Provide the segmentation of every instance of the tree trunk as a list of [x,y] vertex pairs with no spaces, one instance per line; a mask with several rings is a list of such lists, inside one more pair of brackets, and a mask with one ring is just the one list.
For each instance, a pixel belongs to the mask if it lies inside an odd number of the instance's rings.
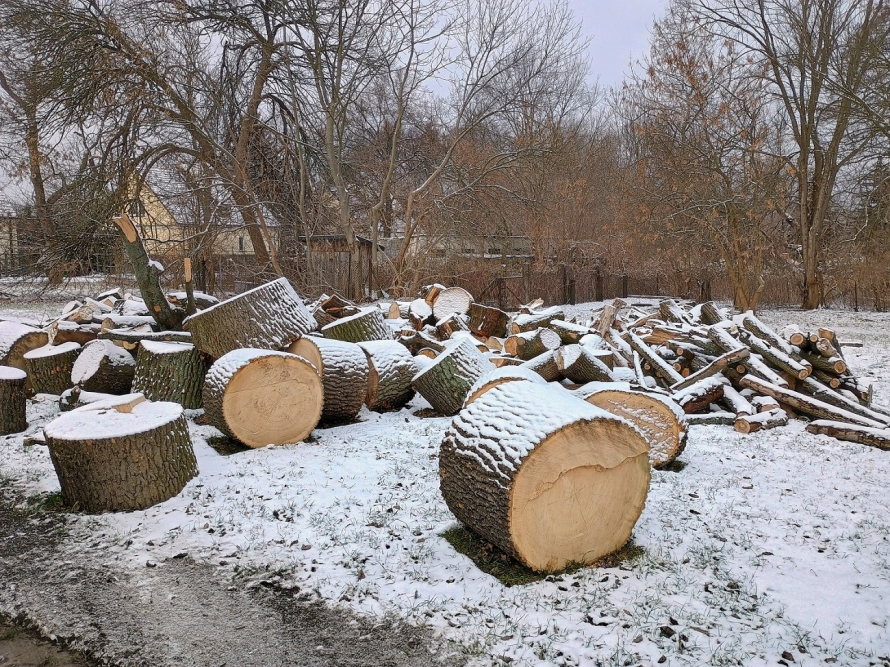
[[532,331],[538,328],[544,327],[548,327],[553,320],[565,320],[565,314],[563,310],[557,307],[552,307],[545,310],[529,314],[520,314],[514,317],[508,328],[510,333],[515,334]]
[[289,347],[288,352],[299,355],[313,364],[321,376],[324,389],[324,404],[321,419],[328,422],[340,422],[354,420],[366,398],[370,371],[368,361],[363,351],[358,345],[348,342],[314,336],[304,336]]
[[247,348],[232,351],[218,359],[211,367],[206,375],[203,392],[203,403],[207,421],[224,433],[253,448],[300,442],[310,435],[321,417],[324,401],[324,390],[319,372],[309,361],[296,355],[283,352]]
[[311,314],[285,277],[279,278],[199,312],[184,321],[185,328],[191,332],[193,343],[198,350],[218,359],[233,350],[241,348],[281,349],[316,328],[316,324]]
[[706,324],[711,325],[727,320],[717,305],[714,301],[709,301],[701,305],[701,321]]
[[60,482],[63,498],[67,505],[86,512],[129,511],[144,509],[173,497],[197,474],[197,465],[182,407],[173,403],[153,403],[142,400],[134,405],[135,400],[109,409],[98,409],[107,402],[101,402],[64,414],[46,426],[44,430],[51,458]]
[[440,414],[446,416],[453,415],[461,409],[472,385],[487,371],[494,368],[479,352],[471,340],[466,339],[461,341],[436,357],[431,365],[417,374],[412,381],[413,386],[432,406]]
[[439,459],[442,496],[455,516],[473,531],[535,571],[559,571],[571,563],[591,563],[626,544],[645,503],[650,477],[647,442],[624,421],[577,399],[561,389],[536,385],[530,382],[509,382],[489,390],[454,418],[444,437]]
[[27,427],[26,410],[26,387],[27,373],[21,369],[9,366],[0,366],[0,436],[24,431]]
[[139,347],[132,387],[133,392],[142,392],[149,400],[175,402],[187,409],[198,409],[202,407],[202,395],[205,376],[210,365],[208,359],[191,344],[176,342],[159,342],[144,340]]
[[86,344],[73,364],[71,376],[72,384],[77,385],[86,391],[120,395],[129,393],[135,372],[135,361],[130,353],[106,340],[95,340]]
[[378,340],[360,342],[359,346],[365,353],[369,366],[369,376],[365,403],[370,410],[381,412],[400,408],[413,398],[414,392],[411,382],[417,371],[417,367],[409,351],[401,343],[394,341]]
[[23,356],[29,378],[34,392],[61,395],[64,391],[72,386],[71,376],[74,364],[80,352],[81,345],[75,342],[51,346],[45,346],[28,352]]
[[393,330],[387,325],[379,308],[371,307],[363,309],[356,315],[339,319],[321,329],[321,333],[327,338],[355,343],[378,340],[393,340]]
[[450,315],[455,314],[462,315],[467,314],[473,301],[472,295],[464,289],[457,287],[451,287],[440,291],[433,302],[433,314],[438,322]]

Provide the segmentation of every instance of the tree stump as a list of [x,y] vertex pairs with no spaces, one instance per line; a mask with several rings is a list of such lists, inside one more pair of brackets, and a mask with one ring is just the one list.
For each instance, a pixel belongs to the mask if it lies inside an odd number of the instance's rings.
[[363,351],[357,344],[314,336],[306,336],[289,346],[288,352],[298,355],[311,362],[316,368],[321,376],[324,389],[324,404],[321,419],[327,421],[340,421],[353,420],[361,409],[367,394],[369,371],[368,361]]
[[280,278],[201,311],[185,320],[184,326],[192,335],[192,342],[198,350],[218,359],[230,351],[241,348],[278,349],[285,347],[316,328],[315,320],[286,278]]
[[467,314],[473,301],[472,295],[467,291],[462,288],[456,287],[451,287],[442,290],[437,294],[432,305],[433,309],[433,315],[438,322],[453,314],[462,315]]
[[626,544],[645,504],[650,478],[648,445],[638,431],[623,420],[577,398],[562,389],[523,381],[504,383],[488,391],[455,416],[444,438],[440,453],[440,478],[442,495],[455,516],[477,534],[536,571],[557,571],[572,563],[591,563]]
[[[24,354],[29,351],[47,345],[49,341],[47,333],[38,329],[16,321],[0,321],[0,365],[10,366],[27,372],[24,360]],[[29,377],[26,381],[26,391],[31,391],[31,382]]]
[[355,343],[378,340],[393,340],[393,331],[386,323],[381,312],[378,308],[365,308],[355,315],[339,319],[322,328],[321,332],[325,338]]
[[470,388],[464,403],[464,408],[495,387],[508,382],[519,381],[528,381],[543,385],[548,383],[539,374],[527,368],[519,366],[505,366],[483,373]]
[[629,385],[622,383],[611,383],[593,382],[582,387],[575,391],[575,395],[600,408],[625,419],[638,428],[649,444],[649,459],[653,468],[661,469],[673,462],[684,450],[687,438],[685,423],[685,415],[681,407],[673,400],[664,396],[631,391]]
[[113,394],[126,394],[130,391],[135,371],[135,361],[130,353],[107,340],[97,339],[86,344],[73,364],[71,376],[72,384],[77,385],[86,391]]
[[191,344],[176,342],[161,342],[144,340],[140,343],[132,386],[133,391],[142,393],[151,401],[170,401],[178,403],[187,409],[198,409],[202,407],[202,395],[205,376],[209,367],[208,359]]
[[321,416],[324,403],[324,391],[321,378],[315,366],[300,356],[283,352],[246,348],[229,352],[214,363],[206,375],[203,393],[203,402],[207,421],[224,433],[253,448],[303,441],[313,431]]
[[27,375],[25,371],[11,366],[0,366],[0,435],[4,435],[21,432],[27,428],[26,409],[26,389]]
[[182,407],[178,404],[166,402],[148,402],[138,393],[127,402],[100,402],[63,414],[45,427],[44,432],[52,461],[59,479],[65,503],[77,509],[89,512],[141,510],[164,501],[179,493],[188,481],[197,474],[197,465]]
[[25,365],[34,392],[60,395],[72,385],[71,377],[74,364],[80,352],[81,345],[75,342],[69,342],[58,345],[49,345],[29,351],[24,356]]
[[600,351],[592,350],[583,345],[574,344],[559,348],[555,353],[557,365],[561,374],[566,378],[574,382],[582,384],[594,381],[609,382],[614,379],[609,368],[597,355]]
[[469,310],[469,328],[472,333],[488,338],[493,337],[505,338],[508,319],[508,315],[502,310],[477,303],[471,303]]
[[540,328],[512,335],[504,341],[504,351],[523,360],[529,360],[542,354],[560,347],[561,342],[558,334],[548,328]]
[[411,354],[401,343],[394,341],[368,341],[359,343],[367,358],[369,366],[369,376],[365,403],[370,410],[379,411],[399,409],[414,397],[414,391],[411,381],[417,372],[417,367]]
[[464,339],[436,357],[433,363],[415,375],[412,381],[413,386],[432,406],[439,413],[446,416],[452,415],[460,410],[472,385],[480,376],[493,367],[476,348],[472,341]]

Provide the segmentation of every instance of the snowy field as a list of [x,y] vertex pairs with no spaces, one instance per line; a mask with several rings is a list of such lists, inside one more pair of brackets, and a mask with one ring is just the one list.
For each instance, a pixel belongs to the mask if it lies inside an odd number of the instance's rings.
[[[634,531],[635,556],[612,568],[586,569],[524,585],[506,586],[483,572],[439,535],[456,524],[438,489],[438,448],[449,419],[416,416],[429,404],[417,397],[405,410],[381,415],[363,410],[356,424],[316,430],[306,443],[222,455],[207,442],[218,433],[212,427],[190,424],[200,471],[179,496],[146,511],[78,517],[71,528],[84,544],[105,546],[109,558],[138,573],[184,555],[252,585],[274,585],[371,615],[394,613],[416,623],[425,623],[464,646],[474,665],[890,665],[890,453],[807,433],[801,420],[779,429],[742,435],[725,426],[693,426],[679,472],[654,471],[647,505]],[[769,324],[798,323],[804,331],[815,325],[835,327],[841,340],[863,340],[865,347],[846,350],[852,373],[875,383],[875,400],[890,405],[890,314],[787,310],[762,313]],[[0,483],[12,483],[33,497],[59,491],[46,448],[22,445],[22,435],[0,438]],[[58,413],[54,397],[39,395],[28,408],[33,431]],[[57,312],[59,303],[0,304],[0,317]],[[591,304],[571,308],[582,314]]]

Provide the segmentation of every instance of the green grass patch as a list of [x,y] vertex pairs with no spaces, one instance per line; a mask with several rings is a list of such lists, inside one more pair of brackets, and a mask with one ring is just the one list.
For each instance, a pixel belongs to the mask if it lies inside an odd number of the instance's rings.
[[583,568],[613,568],[629,564],[645,555],[645,550],[631,540],[620,549],[591,564],[571,564],[560,572],[542,573],[536,572],[504,553],[463,526],[455,526],[440,534],[455,550],[471,559],[480,570],[496,578],[506,586],[524,585],[545,579],[552,575],[572,574]]

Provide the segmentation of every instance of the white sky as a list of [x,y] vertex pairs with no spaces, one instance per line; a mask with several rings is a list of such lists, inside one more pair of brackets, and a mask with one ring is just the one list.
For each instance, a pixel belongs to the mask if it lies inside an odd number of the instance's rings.
[[661,16],[667,4],[666,0],[568,0],[569,5],[583,25],[583,32],[592,39],[589,51],[591,56],[592,74],[603,86],[612,86],[621,82],[631,60],[644,55],[648,48],[650,28],[654,18]]

